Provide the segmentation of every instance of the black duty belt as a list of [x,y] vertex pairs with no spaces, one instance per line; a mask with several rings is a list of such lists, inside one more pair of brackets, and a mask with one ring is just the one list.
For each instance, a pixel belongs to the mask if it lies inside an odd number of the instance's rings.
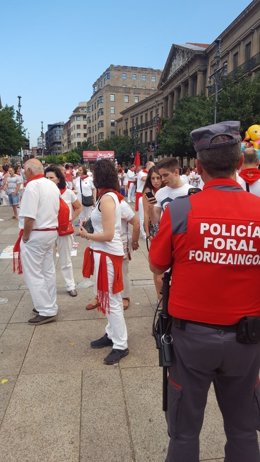
[[236,332],[238,324],[229,325],[225,325],[211,324],[193,321],[176,318],[173,317],[172,320],[174,327],[179,328],[177,329],[185,330],[187,324],[192,324],[215,329],[230,332]]

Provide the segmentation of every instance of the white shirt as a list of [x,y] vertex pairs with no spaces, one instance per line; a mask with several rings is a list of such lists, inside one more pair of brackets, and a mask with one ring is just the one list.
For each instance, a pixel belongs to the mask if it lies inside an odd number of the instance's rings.
[[[78,199],[82,202],[81,197],[81,188],[82,186],[82,194],[85,196],[91,196],[95,187],[94,188],[93,178],[89,176],[85,177],[87,178],[82,179],[79,177],[78,177],[74,180],[74,184],[76,191]],[[80,184],[81,182],[81,187],[80,188]]]
[[21,202],[19,214],[19,226],[22,230],[24,226],[24,217],[33,218],[35,221],[33,227],[35,229],[56,228],[58,224],[59,201],[60,193],[56,185],[51,181],[44,177],[30,181],[27,185],[24,191]]
[[142,193],[143,191],[144,186],[145,182],[144,180],[145,180],[147,176],[147,172],[145,172],[142,170],[138,172],[137,177],[137,181],[136,192]]
[[[112,192],[105,193],[111,196],[115,202],[116,206],[115,211],[115,232],[112,241],[98,242],[91,240],[90,243],[90,247],[94,250],[100,250],[113,255],[123,256],[124,254],[123,246],[121,238],[121,211],[120,204],[118,198],[116,194]],[[91,219],[95,234],[96,233],[103,232],[102,222],[102,218],[101,213],[98,207],[99,200],[91,213]]]
[[194,186],[187,184],[185,184],[177,188],[172,188],[168,186],[159,189],[155,195],[157,202],[154,206],[156,207],[163,208],[163,212],[168,205],[171,201],[172,201],[177,197],[184,196],[188,194],[189,189],[193,187]]
[[70,211],[69,220],[73,219],[72,218],[73,210],[72,204],[77,200],[77,196],[76,195],[72,190],[67,188],[61,196],[64,201],[66,202],[69,207]]
[[128,168],[127,175],[126,173],[128,181],[134,181],[136,180],[136,176],[135,172],[129,169]]
[[134,211],[132,209],[128,203],[124,200],[123,199],[120,203],[121,213],[121,237],[123,244],[125,256],[128,256],[126,255],[127,249],[127,243],[130,251],[131,245],[132,231],[132,227],[129,223],[135,215]]
[[[259,197],[260,197],[260,180],[256,180],[254,183],[250,184],[249,185],[249,192]],[[245,191],[247,191],[246,187],[246,183],[244,179],[239,176],[239,174],[237,174],[236,180]]]

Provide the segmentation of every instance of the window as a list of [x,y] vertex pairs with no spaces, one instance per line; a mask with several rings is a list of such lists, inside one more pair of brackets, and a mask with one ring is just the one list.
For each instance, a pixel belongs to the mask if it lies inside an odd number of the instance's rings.
[[76,116],[76,120],[79,121],[81,120],[81,116]]
[[115,120],[111,120],[111,127],[115,127]]
[[136,80],[137,78],[137,74],[133,73],[135,74],[132,74],[132,80]]
[[248,61],[251,57],[251,42],[248,42],[245,47],[245,61]]
[[77,138],[80,138],[81,137],[81,133],[77,133]]
[[156,76],[152,76],[151,79],[152,82],[155,82],[156,80]]
[[145,81],[146,79],[146,75],[141,75],[141,80]]
[[113,102],[115,101],[115,94],[110,94],[110,101]]
[[83,129],[86,129],[87,127],[87,125],[83,125]]
[[122,73],[121,75],[121,79],[124,80],[128,79],[127,78],[127,74],[126,73]]
[[129,95],[124,95],[124,102],[127,103],[129,102]]
[[110,107],[110,112],[111,114],[115,114],[115,107]]
[[139,101],[139,96],[134,96],[134,103],[138,103]]
[[77,129],[81,129],[81,125],[79,124],[77,124]]
[[238,52],[236,52],[235,54],[234,52],[233,59],[233,69],[236,69],[238,66]]
[[115,131],[111,131],[111,136],[115,136]]
[[105,76],[107,80],[110,80],[110,71],[107,71]]

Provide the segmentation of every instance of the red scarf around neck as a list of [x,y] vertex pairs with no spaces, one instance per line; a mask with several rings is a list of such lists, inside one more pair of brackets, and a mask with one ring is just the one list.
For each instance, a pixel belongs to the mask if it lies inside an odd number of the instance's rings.
[[121,202],[124,198],[124,197],[121,193],[114,189],[110,188],[102,188],[98,189],[98,198],[100,198],[105,194],[109,192],[112,192],[116,194],[118,198],[119,202]]
[[255,183],[256,181],[260,179],[260,170],[256,167],[254,168],[247,168],[240,171],[239,175],[246,183],[251,184]]

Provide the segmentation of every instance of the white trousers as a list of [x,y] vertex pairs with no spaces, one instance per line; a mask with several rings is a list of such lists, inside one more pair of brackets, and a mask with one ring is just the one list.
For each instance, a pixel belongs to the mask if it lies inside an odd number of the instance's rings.
[[57,314],[58,308],[56,301],[56,277],[53,252],[57,235],[57,231],[32,231],[28,243],[21,242],[21,258],[24,280],[30,292],[34,307],[42,316],[53,316]]
[[[112,262],[108,257],[106,258],[108,273],[109,299],[109,306],[110,310],[106,315],[108,323],[105,329],[108,337],[112,340],[114,349],[124,350],[128,347],[127,340],[127,330],[125,321],[124,317],[124,313],[122,299],[122,292],[115,294],[112,293],[112,288],[114,277],[114,271]],[[100,258],[100,254],[94,251],[94,268],[95,282],[96,286],[95,289],[97,294],[97,278]]]
[[130,291],[129,272],[129,260],[128,258],[124,258],[123,261],[122,269],[123,277],[123,282],[124,288],[121,294],[122,294],[122,298],[130,298]]
[[135,197],[135,193],[136,187],[135,183],[130,183],[128,190],[128,202],[134,202]]
[[93,207],[91,206],[88,207],[82,206],[82,208],[81,212],[79,216],[80,222],[81,224],[83,221],[87,221],[90,217]]
[[65,281],[67,291],[75,290],[75,283],[73,273],[72,261],[71,257],[71,253],[73,242],[72,235],[67,235],[65,236],[59,236],[57,239],[57,249],[59,254],[60,266],[62,275]]
[[140,226],[140,232],[143,239],[146,239],[146,235],[144,229],[144,214],[143,201],[143,197],[140,197],[138,203],[138,210]]

